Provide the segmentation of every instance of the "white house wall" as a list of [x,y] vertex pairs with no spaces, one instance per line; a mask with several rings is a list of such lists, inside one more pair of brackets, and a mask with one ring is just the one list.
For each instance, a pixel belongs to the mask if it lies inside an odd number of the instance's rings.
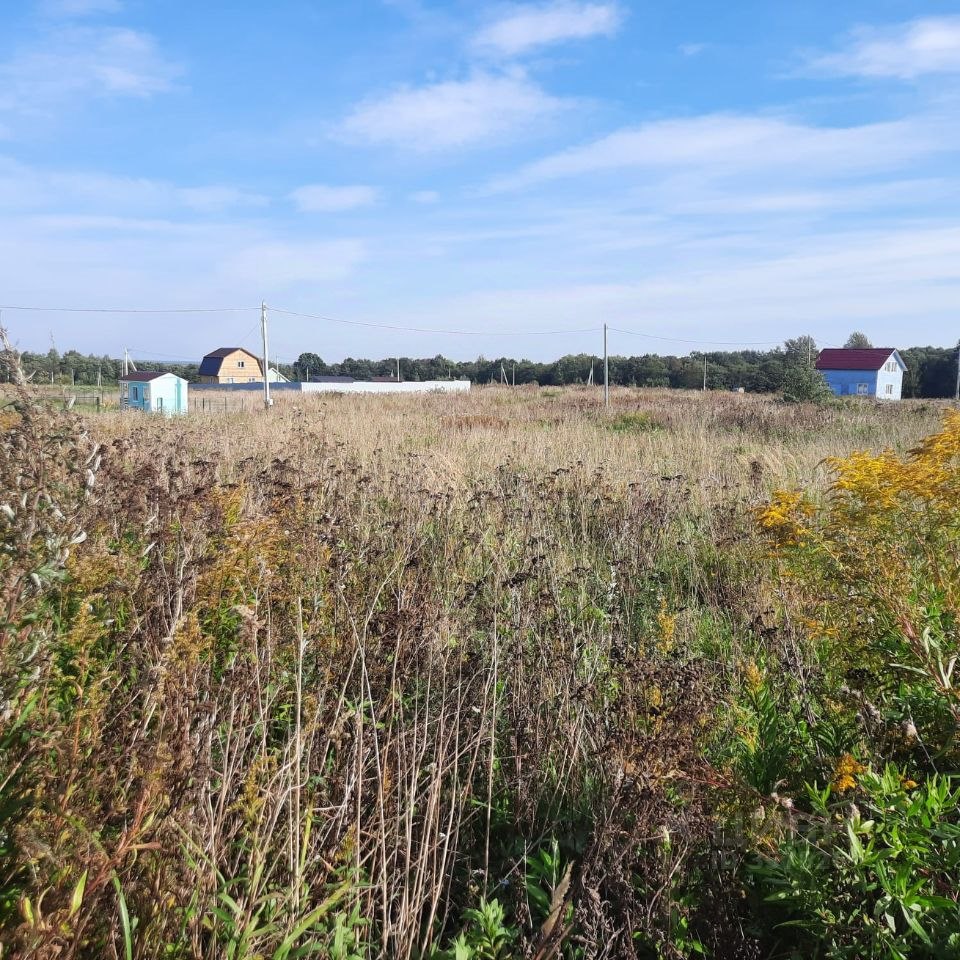
[[[897,363],[895,372],[888,372],[882,367],[877,373],[877,398],[883,400],[897,400],[901,399],[902,391],[903,371]],[[893,386],[892,393],[886,394],[886,386],[888,384]]]

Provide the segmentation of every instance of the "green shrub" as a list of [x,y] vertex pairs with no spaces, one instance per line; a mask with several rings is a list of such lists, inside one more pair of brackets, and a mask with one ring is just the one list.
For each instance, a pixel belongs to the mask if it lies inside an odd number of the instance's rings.
[[649,413],[641,412],[627,412],[618,415],[607,424],[609,429],[617,433],[639,433],[654,432],[663,428]]
[[798,957],[856,958],[860,960],[960,956],[960,790],[950,778],[934,775],[919,785],[905,778],[895,766],[889,765],[880,774],[862,773],[852,802],[832,786],[807,791],[813,816],[801,820],[796,833],[782,842],[775,854],[758,862],[753,869],[757,889],[768,906],[775,934]]

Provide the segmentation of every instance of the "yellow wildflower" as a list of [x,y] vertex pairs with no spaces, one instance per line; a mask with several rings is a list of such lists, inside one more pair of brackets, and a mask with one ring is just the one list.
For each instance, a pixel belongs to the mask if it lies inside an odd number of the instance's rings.
[[755,693],[759,691],[763,684],[763,678],[761,673],[755,662],[751,660],[745,666],[743,670],[745,680],[748,688],[751,692]]
[[657,615],[657,620],[660,636],[660,640],[658,644],[658,649],[661,654],[668,654],[673,648],[676,629],[676,614],[671,614],[667,612],[667,608],[666,601],[662,601],[660,609]]
[[809,531],[803,521],[813,515],[813,508],[800,491],[779,490],[774,492],[769,503],[757,511],[757,520],[761,530],[774,540],[784,544],[797,544]]
[[845,753],[836,764],[832,786],[835,791],[842,793],[854,788],[856,784],[856,776],[864,772],[867,768],[860,763],[849,753]]

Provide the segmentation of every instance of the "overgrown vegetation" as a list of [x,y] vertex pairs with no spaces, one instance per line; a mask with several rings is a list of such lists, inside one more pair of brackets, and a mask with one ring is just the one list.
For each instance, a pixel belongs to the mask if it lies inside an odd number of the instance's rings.
[[[745,398],[618,394],[609,416],[576,390],[547,399],[507,390],[474,397],[330,401],[280,405],[271,412],[165,421],[115,415],[90,420],[48,409],[20,389],[0,413],[0,928],[5,957],[480,958],[951,956],[957,954],[959,842],[956,687],[960,417],[930,408],[782,405]],[[824,483],[810,473],[826,453],[835,456]],[[896,452],[854,455],[853,447],[890,445]]]

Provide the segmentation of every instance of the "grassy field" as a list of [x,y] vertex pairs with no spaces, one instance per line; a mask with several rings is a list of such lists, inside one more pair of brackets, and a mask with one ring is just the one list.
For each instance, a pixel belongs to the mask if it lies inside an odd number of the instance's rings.
[[597,389],[479,388],[464,396],[279,397],[275,409],[202,413],[179,419],[53,411],[16,394],[0,413],[0,596],[4,605],[0,755],[0,941],[7,957],[479,958],[958,956],[960,852],[955,734],[960,705],[952,684],[960,577],[960,421],[938,402],[795,404],[749,395],[614,389],[608,411]]

